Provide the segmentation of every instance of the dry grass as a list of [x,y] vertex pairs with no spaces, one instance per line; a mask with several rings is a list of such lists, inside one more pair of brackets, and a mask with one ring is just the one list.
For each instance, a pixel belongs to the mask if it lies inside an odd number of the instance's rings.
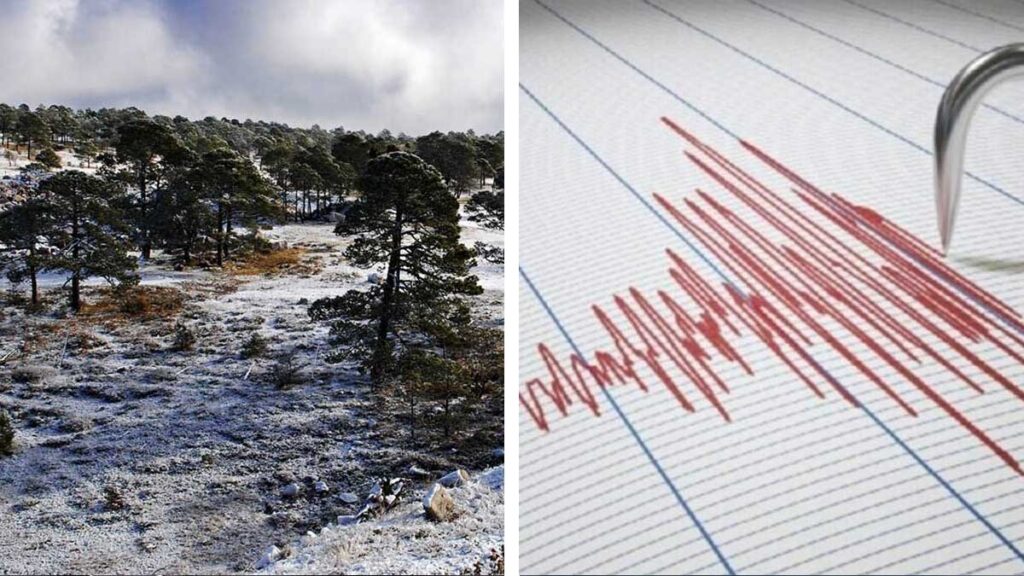
[[307,251],[302,248],[288,248],[267,253],[254,253],[243,260],[226,265],[224,269],[231,274],[239,276],[257,275],[272,276],[288,274],[293,275],[308,275],[316,273],[318,266],[311,262],[304,262],[303,257]]
[[112,321],[132,319],[150,320],[171,318],[177,315],[184,305],[184,295],[178,288],[153,286],[137,286],[126,290],[102,289],[92,302],[83,304],[79,317],[85,319],[104,321]]

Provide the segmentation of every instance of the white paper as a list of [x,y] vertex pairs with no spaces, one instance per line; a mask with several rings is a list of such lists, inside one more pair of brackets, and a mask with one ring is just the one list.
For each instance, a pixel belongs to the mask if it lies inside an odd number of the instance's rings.
[[[908,310],[866,287],[867,278],[850,273],[840,293],[885,313],[872,327],[836,297],[824,297],[868,336],[864,342],[833,316],[811,311],[809,317],[864,365],[858,367],[799,318],[787,316],[809,338],[805,350],[861,407],[855,406],[803,359],[795,362],[823,392],[819,396],[749,327],[723,337],[754,374],[695,336],[708,354],[703,375],[717,374],[730,391],[715,390],[721,413],[664,351],[659,361],[694,411],[688,411],[645,362],[634,362],[647,391],[632,382],[607,388],[621,414],[590,378],[597,415],[574,395],[564,417],[548,397],[539,396],[549,430],[543,431],[521,403],[521,569],[523,573],[1024,573],[1024,478],[1010,463],[1024,461],[1024,401],[994,376],[1024,387],[1020,321],[1000,319],[994,307],[1024,312],[1024,90],[1018,83],[994,90],[970,127],[961,211],[949,258],[941,262],[992,297],[986,305],[964,297],[999,337],[965,335],[883,273],[883,258],[801,199],[797,185],[741,144],[741,138],[828,195],[868,209],[932,247],[938,247],[930,154],[935,111],[945,83],[981,50],[1019,40],[1024,32],[1024,6],[1014,0],[877,2],[871,0],[692,2],[524,2],[521,6],[521,395],[532,408],[529,381],[553,379],[539,346],[568,371],[574,343],[590,367],[599,364],[598,351],[618,355],[615,340],[591,307],[598,306],[619,329],[631,326],[615,297],[637,309],[633,287],[667,318],[673,315],[658,295],[661,289],[690,314],[702,310],[669,276],[671,249],[718,294],[728,294],[716,270],[729,268],[655,200],[657,193],[691,217],[684,200],[700,202],[698,188],[775,246],[795,246],[792,240],[702,170],[684,151],[709,164],[709,156],[661,121],[669,119],[794,206],[835,239],[812,236],[801,254],[851,248],[836,269],[859,260]],[[777,276],[799,284],[799,275],[774,261],[769,247],[752,251]],[[735,279],[738,288],[783,308],[777,297]],[[930,267],[915,263],[941,286],[960,290]],[[962,421],[934,401],[913,379],[947,402]],[[953,344],[925,327],[931,321]],[[910,372],[901,374],[882,353]],[[870,380],[875,373],[892,393]]]

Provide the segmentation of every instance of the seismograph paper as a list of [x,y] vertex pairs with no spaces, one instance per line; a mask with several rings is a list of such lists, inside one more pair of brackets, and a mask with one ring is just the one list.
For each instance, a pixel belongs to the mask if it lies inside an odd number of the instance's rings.
[[1019,84],[997,88],[975,115],[969,138],[961,213],[949,258],[940,256],[933,194],[931,139],[936,107],[946,83],[970,60],[988,49],[1024,38],[1024,5],[1013,0],[876,2],[871,0],[690,2],[659,0],[573,2],[524,0],[521,5],[521,233],[520,532],[522,573],[546,573],[1024,573],[1024,216],[1024,90]]

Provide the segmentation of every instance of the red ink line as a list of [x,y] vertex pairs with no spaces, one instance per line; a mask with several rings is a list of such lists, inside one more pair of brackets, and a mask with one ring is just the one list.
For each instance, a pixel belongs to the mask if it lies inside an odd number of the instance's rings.
[[[596,417],[601,412],[592,386],[635,385],[643,393],[651,389],[643,374],[651,373],[685,411],[694,412],[701,397],[727,422],[732,420],[724,399],[731,391],[721,370],[734,363],[751,376],[755,371],[739,352],[734,340],[751,336],[757,339],[815,395],[824,399],[824,383],[855,407],[859,402],[811,356],[817,346],[836,353],[911,417],[919,413],[894,384],[909,384],[1019,474],[1024,470],[1009,453],[913,371],[927,356],[977,394],[984,393],[983,383],[994,382],[1024,402],[1024,391],[1005,374],[972,351],[969,346],[987,342],[1024,366],[1024,324],[1019,313],[944,263],[937,251],[877,212],[821,190],[752,144],[741,140],[744,150],[795,186],[788,191],[797,201],[788,200],[706,143],[665,117],[663,123],[696,150],[684,152],[685,158],[722,188],[718,196],[700,189],[675,203],[660,194],[653,194],[657,204],[745,287],[746,294],[730,282],[711,283],[670,248],[665,250],[674,291],[658,290],[654,299],[635,287],[611,298],[619,321],[598,304],[591,310],[611,340],[611,348],[595,351],[590,361],[572,353],[567,368],[544,343],[536,347],[548,376],[526,381],[519,400],[537,427],[549,431],[548,411],[552,407],[565,418],[574,404],[582,404]],[[721,201],[732,197],[755,217],[739,214]],[[968,363],[987,378],[982,382],[966,374],[957,364]],[[944,353],[928,342],[934,337],[953,352]],[[883,376],[874,366],[887,366],[895,376]],[[886,309],[900,311],[906,318],[898,318]]]

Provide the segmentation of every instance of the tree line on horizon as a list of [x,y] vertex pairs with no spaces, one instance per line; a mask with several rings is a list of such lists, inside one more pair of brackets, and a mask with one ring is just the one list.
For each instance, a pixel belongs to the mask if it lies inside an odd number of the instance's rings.
[[[346,179],[350,182],[361,174],[369,160],[386,152],[397,151],[413,152],[440,171],[448,186],[459,195],[469,190],[474,181],[495,177],[504,163],[504,132],[478,135],[473,131],[444,133],[437,131],[416,138],[400,132],[397,136],[385,129],[373,135],[364,131],[349,131],[342,127],[326,130],[317,125],[307,128],[292,127],[285,123],[209,117],[194,121],[182,116],[149,115],[135,107],[74,110],[62,105],[38,106],[34,109],[25,104],[14,106],[0,102],[0,147],[15,146],[33,160],[41,153],[69,149],[87,167],[118,141],[120,126],[131,121],[148,120],[167,129],[186,148],[200,155],[218,148],[229,148],[244,157],[257,160],[260,169],[266,169],[282,187],[294,182],[311,188],[328,187]],[[326,165],[325,159],[333,161],[335,166]]]

